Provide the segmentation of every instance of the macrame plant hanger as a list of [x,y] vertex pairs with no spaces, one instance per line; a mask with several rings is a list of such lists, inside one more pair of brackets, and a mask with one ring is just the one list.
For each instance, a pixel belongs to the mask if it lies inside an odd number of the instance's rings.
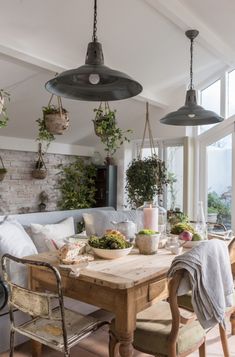
[[145,140],[147,139],[146,135],[148,130],[149,141],[151,154],[152,158],[153,156],[157,156],[157,154],[153,137],[152,132],[151,126],[149,118],[149,104],[150,103],[146,102],[146,117],[144,131],[142,140],[138,156],[138,158],[142,159],[142,149],[144,148]]
[[36,163],[35,168],[32,173],[32,176],[37,179],[44,179],[47,175],[47,169],[44,160],[43,161],[42,145],[43,144],[39,143],[38,148],[38,157]]

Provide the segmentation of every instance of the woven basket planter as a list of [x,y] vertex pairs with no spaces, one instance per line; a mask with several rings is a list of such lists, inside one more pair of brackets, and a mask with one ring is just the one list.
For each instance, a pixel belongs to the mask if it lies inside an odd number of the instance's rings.
[[48,132],[54,135],[62,135],[69,125],[69,119],[67,111],[62,113],[58,112],[58,113],[45,114],[44,117],[46,129],[48,130]]
[[43,168],[37,169],[36,168],[32,171],[32,175],[35,179],[39,179],[41,180],[46,178],[47,174],[47,170]]
[[7,172],[7,169],[5,167],[2,159],[0,155],[0,162],[2,167],[0,167],[0,181],[4,181],[2,180],[4,179]]

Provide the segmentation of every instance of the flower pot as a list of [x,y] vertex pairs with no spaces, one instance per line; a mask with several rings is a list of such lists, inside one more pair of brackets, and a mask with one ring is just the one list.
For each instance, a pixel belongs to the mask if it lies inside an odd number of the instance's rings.
[[36,168],[32,171],[32,175],[35,179],[39,179],[41,180],[46,178],[47,174],[47,170],[43,168]]
[[4,168],[0,168],[0,181],[4,181],[2,180],[4,179],[7,172],[8,171]]
[[59,112],[57,113],[44,114],[45,125],[48,132],[54,135],[62,135],[69,125],[69,119],[67,111],[62,113]]
[[141,255],[142,254],[147,255],[151,255],[157,253],[158,249],[159,241],[160,237],[160,233],[156,233],[158,234],[149,235],[143,234],[136,234],[136,238],[135,241]]

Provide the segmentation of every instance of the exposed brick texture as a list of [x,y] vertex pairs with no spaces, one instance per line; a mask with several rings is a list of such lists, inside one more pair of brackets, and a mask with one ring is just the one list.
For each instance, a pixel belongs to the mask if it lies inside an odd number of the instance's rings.
[[44,159],[48,172],[47,177],[43,180],[39,180],[32,177],[32,173],[37,157],[37,153],[9,150],[1,150],[0,152],[5,166],[8,171],[4,179],[0,184],[0,214],[35,212],[39,211],[38,205],[39,203],[39,194],[45,190],[49,197],[46,209],[48,211],[52,211],[57,209],[57,203],[60,193],[56,186],[58,177],[57,174],[59,172],[58,165],[61,164],[65,165],[75,160],[75,156],[62,155],[56,154],[46,154]]

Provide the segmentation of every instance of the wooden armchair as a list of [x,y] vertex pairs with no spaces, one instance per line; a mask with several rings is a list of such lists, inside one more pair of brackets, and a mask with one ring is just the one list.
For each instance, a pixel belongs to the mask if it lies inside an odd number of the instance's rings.
[[[133,346],[139,351],[158,357],[186,357],[198,349],[200,357],[205,357],[205,332],[197,320],[189,322],[187,325],[182,324],[180,318],[180,311],[178,306],[177,295],[178,288],[183,275],[184,271],[180,269],[169,282],[169,302],[163,301],[157,303],[148,308],[137,315],[136,329],[134,335]],[[115,335],[114,324],[114,319],[111,324],[109,349],[110,353],[110,357],[114,357],[116,352],[118,341]]]
[[[14,351],[14,338],[15,332],[26,336],[31,339],[48,346],[58,351],[63,352],[66,357],[70,357],[70,349],[82,339],[108,322],[104,321],[99,321],[91,317],[82,315],[71,310],[65,308],[64,304],[60,272],[54,267],[47,263],[37,262],[29,260],[17,258],[7,254],[2,257],[2,264],[3,276],[9,287],[9,296],[8,301],[11,324],[10,339],[10,357],[13,357]],[[56,283],[56,292],[36,292],[22,287],[12,282],[10,271],[10,265],[12,262],[29,266],[36,266],[51,270],[54,276]],[[17,309],[32,317],[29,321],[23,324],[17,326],[14,316],[14,309]]]

